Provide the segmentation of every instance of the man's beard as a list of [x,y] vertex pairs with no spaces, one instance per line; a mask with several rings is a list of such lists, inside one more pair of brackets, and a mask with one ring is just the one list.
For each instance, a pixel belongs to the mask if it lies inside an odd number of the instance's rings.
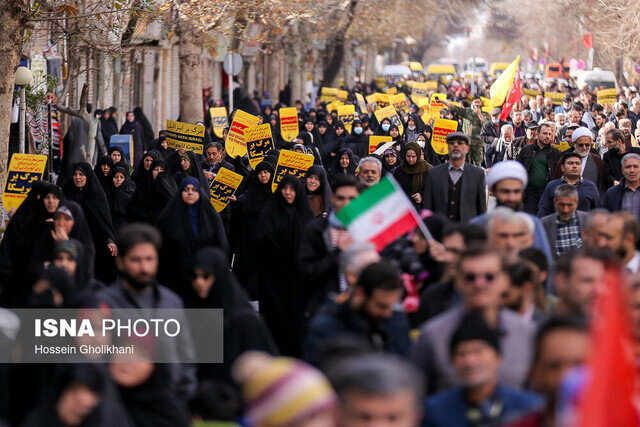
[[520,201],[514,204],[513,206],[502,203],[499,199],[496,199],[497,203],[497,206],[504,206],[508,207],[512,209],[516,212],[520,212],[524,210],[524,205],[522,201]]
[[141,281],[135,278],[124,271],[120,271],[122,278],[126,281],[128,285],[137,290],[141,290],[151,285],[156,281],[155,276],[152,276],[149,280]]

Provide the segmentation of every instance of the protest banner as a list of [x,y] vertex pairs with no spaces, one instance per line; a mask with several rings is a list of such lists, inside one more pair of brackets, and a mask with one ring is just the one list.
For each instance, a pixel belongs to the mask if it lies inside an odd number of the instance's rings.
[[428,90],[437,90],[438,86],[438,82],[434,80],[429,80],[424,82],[425,85]]
[[421,100],[425,98],[429,98],[429,89],[427,83],[414,82],[412,88],[411,94],[410,96],[412,101],[416,104]]
[[386,142],[378,147],[372,154],[378,155],[381,156],[384,152],[385,151],[393,146],[396,143],[392,140],[387,142]]
[[280,128],[282,137],[285,141],[289,142],[296,138],[299,133],[298,120],[298,115],[297,108],[293,107],[279,109],[280,123]]
[[352,129],[352,125],[355,118],[355,105],[346,105],[344,106],[339,106],[337,110],[338,112],[338,120],[344,124],[346,130],[351,133]]
[[244,130],[248,127],[257,126],[259,121],[258,117],[238,109],[235,114],[228,134],[225,143],[225,147],[226,151],[231,158],[235,158],[237,156],[244,156],[247,152],[244,136]]
[[386,90],[386,94],[390,95],[394,95],[397,94],[397,88],[395,87],[391,87]]
[[437,154],[443,155],[448,154],[448,146],[446,140],[446,136],[456,131],[458,126],[458,122],[454,120],[450,120],[438,118],[434,120],[433,130],[433,134],[431,142],[432,147]]
[[553,104],[556,105],[562,105],[564,97],[564,93],[558,92],[545,92],[545,97],[547,97],[551,98]]
[[253,170],[261,162],[268,151],[275,148],[273,142],[270,124],[266,123],[258,126],[245,128],[244,133],[248,156],[249,162]]
[[129,164],[133,166],[133,136],[129,134],[114,134],[116,135],[111,135],[109,143],[111,147],[120,147],[123,151],[123,160]]
[[24,154],[14,153],[11,158],[5,182],[5,188],[2,197],[2,201],[4,208],[8,211],[13,208],[17,209],[27,196],[33,184],[37,181],[42,179],[45,169],[47,161],[47,155]]
[[334,101],[338,99],[338,88],[322,87],[321,90],[321,101],[329,103]]
[[228,117],[226,107],[216,107],[209,109],[212,123],[212,127],[215,135],[219,138],[223,138],[223,130],[229,127],[228,121]]
[[597,90],[597,103],[601,105],[612,104],[617,102],[618,91],[614,87],[609,89]]
[[541,92],[537,90],[533,90],[526,88],[522,88],[523,94],[530,98],[530,99],[535,98],[539,95],[541,94]]
[[339,101],[334,101],[326,105],[326,110],[329,114],[330,113],[335,110],[337,113],[337,108],[343,104],[342,102],[338,100]]
[[374,114],[379,123],[385,118],[389,118],[392,124],[397,126],[401,135],[404,133],[404,128],[399,116],[393,106],[390,105],[388,106],[376,111]]
[[433,93],[430,98],[432,104],[434,101],[440,104],[444,107],[444,104],[441,103],[440,100],[446,100],[447,98],[447,94],[441,93]]
[[423,108],[427,110],[429,109],[430,101],[430,99],[428,98],[421,98],[417,104],[419,109],[423,109]]
[[380,136],[372,135],[370,136],[369,137],[369,154],[373,154],[377,149],[379,145],[380,144],[392,141],[392,137],[390,136]]
[[356,93],[355,95],[360,111],[361,114],[367,114],[368,112],[367,103],[364,98],[362,94]]
[[300,178],[304,177],[307,171],[314,164],[314,156],[287,150],[281,150],[278,158],[278,162],[275,171],[272,186],[272,191],[275,192],[278,186],[278,185],[285,175],[291,175]]
[[338,90],[337,93],[337,99],[343,102],[347,100],[348,95],[348,91],[342,90]]
[[166,133],[167,146],[177,149],[183,148],[198,154],[203,154],[204,148],[204,141],[205,127],[201,125],[195,125],[169,120],[167,120]]
[[229,197],[233,195],[239,186],[243,179],[242,175],[235,173],[223,167],[219,169],[219,170],[211,184],[209,190],[210,199],[211,203],[217,212],[221,212],[229,203]]
[[381,109],[386,107],[387,106],[391,105],[390,98],[388,94],[380,93],[376,93],[376,109]]
[[408,107],[406,98],[404,93],[400,93],[395,95],[390,96],[390,100],[395,109],[399,111],[403,111],[408,112]]
[[377,107],[377,95],[375,92],[374,94],[368,95],[365,98],[368,105],[371,105],[375,107],[373,108]]

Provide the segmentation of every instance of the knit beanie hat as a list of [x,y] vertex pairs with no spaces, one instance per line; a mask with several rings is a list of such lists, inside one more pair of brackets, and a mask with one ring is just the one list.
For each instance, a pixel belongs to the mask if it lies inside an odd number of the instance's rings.
[[233,366],[233,375],[236,381],[242,385],[242,392],[247,416],[252,424],[271,426],[297,425],[316,413],[334,405],[336,401],[335,393],[325,376],[317,369],[301,361],[285,357],[273,357],[265,352],[251,351],[239,357]]

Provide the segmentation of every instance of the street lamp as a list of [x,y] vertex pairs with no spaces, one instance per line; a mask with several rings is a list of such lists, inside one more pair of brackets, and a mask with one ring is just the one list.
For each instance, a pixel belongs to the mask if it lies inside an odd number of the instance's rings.
[[23,66],[17,68],[14,78],[15,84],[20,87],[20,102],[19,111],[20,115],[19,122],[19,153],[25,153],[25,129],[26,121],[25,117],[26,103],[26,86],[32,83],[33,79],[33,75],[30,69]]

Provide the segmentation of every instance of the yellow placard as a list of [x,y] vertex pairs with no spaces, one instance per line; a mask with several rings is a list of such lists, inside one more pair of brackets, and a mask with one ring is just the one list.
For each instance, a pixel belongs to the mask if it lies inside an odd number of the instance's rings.
[[344,90],[338,90],[337,95],[337,99],[344,102],[345,101],[346,101],[348,96],[348,92]]
[[233,195],[239,186],[243,179],[243,176],[223,167],[219,169],[219,170],[211,184],[209,189],[210,201],[217,212],[221,212],[229,204],[229,197]]
[[279,111],[280,129],[282,138],[286,141],[289,142],[296,138],[299,133],[298,115],[297,108],[293,107],[287,108],[280,108]]
[[237,156],[244,156],[247,152],[246,144],[244,136],[244,128],[257,126],[259,121],[258,117],[238,109],[235,114],[235,115],[225,142],[225,148],[230,157],[234,158]]
[[383,143],[392,141],[392,137],[390,136],[380,136],[372,135],[370,136],[369,137],[369,154],[373,154],[377,149],[380,144]]
[[432,137],[431,142],[432,147],[437,154],[443,155],[448,154],[448,146],[446,140],[446,136],[456,131],[458,126],[458,122],[454,120],[450,120],[438,118],[436,118],[434,122],[433,129],[433,133]]
[[346,105],[344,106],[339,106],[337,110],[338,112],[338,120],[342,122],[348,132],[351,133],[352,127],[353,122],[355,118],[355,105]]
[[291,175],[300,178],[304,177],[307,171],[314,163],[314,156],[287,150],[281,150],[279,155],[272,186],[272,190],[274,193],[285,175]]
[[530,98],[536,98],[539,94],[540,96],[541,92],[536,90],[526,89],[528,88],[522,88],[522,90],[523,94]]
[[8,211],[13,208],[17,209],[27,196],[33,184],[37,181],[42,179],[46,167],[47,159],[47,155],[38,155],[14,153],[11,158],[5,182],[5,188],[2,197],[2,201],[4,208]]
[[411,96],[410,94],[411,99],[415,104],[419,104],[419,101],[425,98],[429,99],[429,88],[427,82],[423,83],[418,82],[414,82],[412,86]]
[[209,109],[212,123],[212,127],[215,135],[219,138],[223,138],[223,130],[229,127],[228,121],[228,117],[226,107],[216,107]]
[[202,155],[204,150],[204,141],[205,127],[201,125],[197,125],[169,120],[167,120],[166,129],[166,140],[168,146],[177,149],[183,149],[197,153]]
[[248,155],[249,162],[253,170],[261,162],[268,151],[274,148],[270,124],[266,123],[258,126],[245,128],[244,134]]
[[375,92],[374,94],[368,95],[366,98],[367,105],[368,104],[376,104],[377,100],[377,95]]
[[386,92],[388,95],[392,95],[397,94],[397,88],[395,87],[390,87],[392,88],[388,88]]
[[404,93],[400,93],[395,95],[390,96],[390,100],[395,109],[399,111],[403,111],[408,112],[408,107],[406,98]]
[[367,103],[364,98],[362,94],[356,93],[355,95],[361,113],[364,114],[368,113]]
[[338,99],[338,88],[322,87],[321,90],[321,101],[324,102],[328,102],[326,103],[332,102]]
[[376,93],[376,109],[386,108],[384,107],[391,105],[390,96],[387,94],[380,93]]
[[563,152],[571,148],[568,142],[563,140],[562,140],[557,143],[553,143],[555,144],[553,146],[560,151]]
[[338,111],[337,110],[339,106],[343,105],[344,104],[340,101],[335,101],[326,105],[326,109],[328,113],[330,113],[334,110]]
[[418,105],[419,109],[426,108],[427,110],[430,104],[430,99],[428,98],[423,98],[419,100]]
[[395,109],[392,105],[388,106],[380,109],[375,112],[375,115],[379,123],[385,118],[389,118],[392,124],[397,126],[401,134],[405,133],[404,132],[404,128],[402,123]]
[[438,82],[434,80],[428,80],[430,81],[425,81],[424,83],[426,86],[428,90],[437,90],[438,88]]
[[597,90],[597,103],[601,105],[612,104],[617,102],[618,91],[614,87],[609,89]]
[[492,103],[490,99],[486,98],[481,96],[482,105],[484,106],[488,106],[488,107],[492,108]]
[[562,105],[564,98],[565,94],[560,92],[545,92],[545,97],[549,97],[554,105]]
[[421,118],[424,124],[433,127],[433,123],[434,119],[431,116],[428,110],[421,116]]

